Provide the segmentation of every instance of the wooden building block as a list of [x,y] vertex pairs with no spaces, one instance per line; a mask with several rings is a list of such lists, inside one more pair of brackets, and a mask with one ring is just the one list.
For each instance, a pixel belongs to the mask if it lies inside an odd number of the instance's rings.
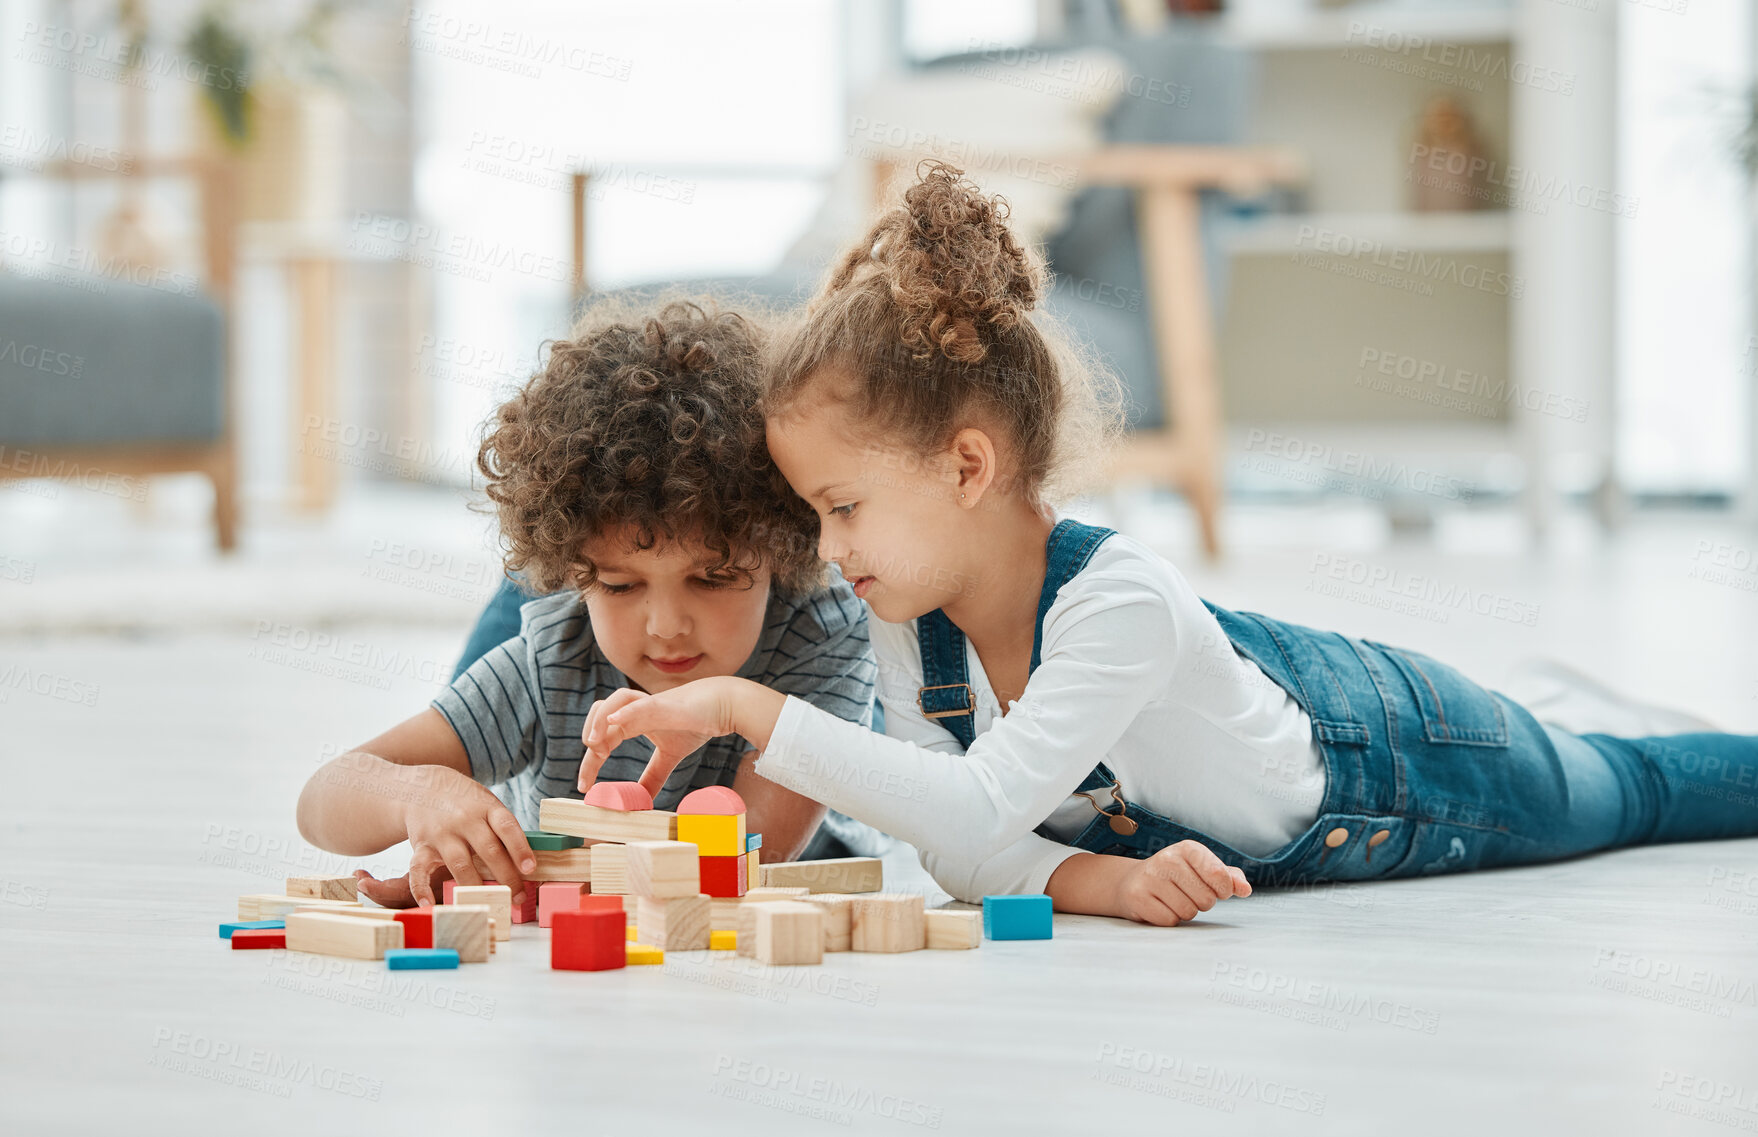
[[823,909],[815,905],[798,901],[761,902],[753,906],[756,941],[755,959],[767,965],[821,964],[825,938]]
[[511,890],[508,886],[495,884],[476,886],[458,886],[452,891],[453,901],[457,906],[484,905],[490,909],[490,917],[495,921],[494,938],[497,942],[510,939],[512,920]]
[[598,841],[678,840],[678,817],[674,812],[656,810],[632,811],[608,808],[569,798],[550,798],[540,801],[540,828],[547,832],[556,832]]
[[883,887],[882,863],[878,858],[850,857],[810,861],[798,861],[769,864],[763,867],[761,877],[764,886],[804,886],[814,893],[878,893]]
[[620,895],[628,893],[627,844],[606,842],[590,846],[591,885],[594,895]]
[[587,804],[625,812],[649,811],[654,808],[653,798],[639,782],[611,781],[597,781],[583,796],[583,801]]
[[461,961],[467,963],[487,962],[491,951],[491,911],[487,905],[444,905],[430,908],[432,924],[431,946],[437,948],[449,948],[458,952]]
[[284,928],[284,922],[281,918],[267,920],[226,922],[219,925],[219,938],[230,939],[236,932],[244,930],[259,930],[280,929]]
[[752,849],[744,855],[745,869],[745,887],[747,892],[761,886],[760,851],[756,849]]
[[710,904],[711,931],[736,931],[739,923],[739,914],[743,906],[741,899],[712,898]]
[[704,895],[687,897],[661,898],[644,896],[637,898],[636,923],[638,940],[667,951],[708,950],[710,934],[710,898]]
[[[582,881],[590,879],[591,844],[583,843],[578,847],[561,850],[534,850],[535,867],[529,872],[522,874],[527,883],[557,881]],[[478,858],[474,860],[474,866],[485,883],[496,883],[487,864]]]
[[796,887],[762,887],[748,890],[744,902],[748,903],[771,900],[792,900],[806,897],[810,890],[802,886]]
[[388,970],[454,969],[459,966],[460,958],[457,952],[451,949],[418,948],[388,949],[385,954]]
[[656,965],[663,964],[664,958],[664,951],[654,946],[641,943],[626,943],[625,948],[625,960],[628,965]]
[[517,924],[527,923],[534,924],[538,922],[538,883],[528,881],[523,888],[522,902],[511,905],[512,923]]
[[316,898],[286,896],[282,894],[252,894],[239,897],[237,917],[241,921],[253,921],[283,917],[302,907],[334,906],[339,907],[359,907],[359,901],[327,900]]
[[973,910],[935,909],[924,912],[925,946],[931,950],[966,950],[980,946],[982,935],[981,913]]
[[557,911],[552,922],[551,953],[551,969],[590,971],[617,969],[625,967],[625,940],[622,934],[624,919],[621,913],[601,909],[597,910],[576,909],[572,911]]
[[679,801],[676,811],[679,815],[713,815],[736,816],[746,813],[746,806],[739,794],[728,786],[716,785],[699,789],[687,794]]
[[356,878],[349,876],[326,876],[290,877],[286,879],[286,895],[291,896],[343,901],[358,900]]
[[1053,905],[1051,898],[1046,894],[986,896],[982,898],[982,919],[984,934],[991,940],[1053,939],[1052,919]]
[[696,844],[702,856],[737,856],[743,854],[746,835],[746,820],[743,813],[737,815],[705,814],[689,814],[676,816],[676,840]]
[[294,912],[286,918],[286,946],[291,950],[364,959],[382,959],[387,949],[403,947],[403,926],[395,921],[366,920],[322,912]]
[[762,837],[761,833],[748,833],[746,840],[746,851],[750,852],[761,848],[762,842]]
[[808,895],[805,888],[765,888],[749,890],[737,909],[734,929],[737,934],[737,953],[742,956],[754,957],[756,944],[755,921],[754,909],[757,903],[802,900]]
[[736,946],[736,931],[724,930],[715,930],[710,933],[709,950],[734,950]]
[[669,898],[674,897],[695,897],[701,892],[700,886],[697,849],[693,844],[681,841],[638,841],[627,844],[626,860],[628,893],[635,896]]
[[537,830],[524,830],[524,835],[528,845],[534,853],[548,851],[563,851],[581,847],[584,842],[583,838],[562,834],[550,833]]
[[630,906],[629,898],[624,895],[610,895],[602,896],[595,894],[590,894],[582,897],[578,905],[579,910],[609,911],[626,912]]
[[811,894],[801,899],[821,907],[825,914],[824,930],[825,934],[824,952],[846,952],[851,950],[852,936],[852,896],[845,894],[821,893]]
[[729,857],[713,857],[705,856],[699,858],[700,891],[712,897],[723,898],[741,898],[747,890],[747,875],[748,863],[745,856]]
[[394,918],[404,926],[404,940],[405,950],[433,949],[433,908],[397,909]]
[[230,937],[232,950],[238,950],[286,948],[286,933],[284,928],[262,928],[260,929],[240,929]]
[[399,910],[372,906],[359,905],[353,906],[331,904],[315,905],[307,901],[302,901],[293,912],[320,912],[355,918],[383,920],[392,920]]
[[540,927],[551,928],[555,912],[578,910],[582,898],[590,895],[590,885],[582,882],[546,882],[537,886],[538,902],[538,923]]
[[924,902],[922,895],[874,893],[855,896],[851,903],[851,950],[858,952],[900,952],[920,950],[925,946]]

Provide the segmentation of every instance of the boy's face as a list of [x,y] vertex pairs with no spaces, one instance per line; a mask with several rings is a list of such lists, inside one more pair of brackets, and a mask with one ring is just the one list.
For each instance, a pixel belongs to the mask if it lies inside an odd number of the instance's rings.
[[958,504],[957,475],[949,465],[918,456],[913,451],[860,441],[852,431],[845,410],[821,401],[767,421],[767,443],[773,460],[791,486],[820,516],[819,558],[835,564],[876,616],[889,622],[904,622],[943,606],[968,590],[959,558],[968,541],[969,515]]
[[749,578],[721,579],[706,571],[716,558],[705,549],[688,544],[661,544],[647,550],[633,550],[624,533],[616,533],[585,542],[581,551],[598,569],[598,583],[586,592],[585,601],[595,636],[607,659],[638,688],[654,694],[700,678],[735,674],[756,649],[765,621],[770,578],[768,567],[758,568]]

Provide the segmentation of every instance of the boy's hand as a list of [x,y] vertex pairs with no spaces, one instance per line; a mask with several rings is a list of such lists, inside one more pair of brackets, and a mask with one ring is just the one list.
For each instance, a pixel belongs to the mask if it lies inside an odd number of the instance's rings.
[[1166,848],[1137,863],[1118,883],[1117,914],[1142,922],[1169,927],[1195,918],[1199,912],[1207,912],[1221,899],[1250,896],[1252,890],[1241,869],[1224,864],[1210,849],[1195,840],[1185,840]]
[[[360,869],[354,872],[359,893],[382,907],[404,909],[416,906],[417,902],[409,874],[382,880],[373,877],[368,870]],[[450,879],[450,871],[441,866],[434,869],[429,879],[430,895],[439,894],[444,880]]]
[[586,749],[577,784],[582,793],[594,783],[611,750],[627,739],[645,734],[654,744],[654,753],[638,782],[656,797],[677,765],[710,739],[733,733],[730,689],[715,677],[690,682],[655,695],[626,688],[593,704],[581,734]]
[[510,811],[485,786],[454,770],[434,766],[435,776],[427,792],[405,806],[404,826],[411,849],[409,882],[414,901],[424,907],[435,903],[433,880],[444,880],[443,869],[461,885],[478,885],[483,880],[474,867],[476,857],[486,864],[498,882],[511,888],[515,907],[523,902],[524,882],[521,871],[535,870],[535,860],[521,826]]

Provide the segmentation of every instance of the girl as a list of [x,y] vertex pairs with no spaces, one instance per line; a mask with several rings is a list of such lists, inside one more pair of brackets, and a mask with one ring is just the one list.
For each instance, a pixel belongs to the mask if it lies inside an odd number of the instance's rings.
[[594,707],[584,730],[587,778],[610,747],[643,732],[656,743],[649,784],[701,739],[734,730],[761,750],[761,774],[917,845],[937,882],[963,901],[1003,892],[1048,892],[1058,910],[1175,924],[1258,885],[1384,879],[1547,860],[1623,845],[1758,835],[1758,738],[1709,733],[1635,739],[1565,733],[1424,654],[1206,605],[1166,560],[1129,538],[1054,515],[1050,507],[1072,467],[1116,422],[1114,394],[1032,312],[1045,282],[1005,225],[1003,210],[944,165],[933,165],[839,266],[774,363],[766,406],[770,450],[787,480],[821,517],[820,548],[868,603],[888,735],[882,738],[749,681],[709,679],[654,696],[622,691]]

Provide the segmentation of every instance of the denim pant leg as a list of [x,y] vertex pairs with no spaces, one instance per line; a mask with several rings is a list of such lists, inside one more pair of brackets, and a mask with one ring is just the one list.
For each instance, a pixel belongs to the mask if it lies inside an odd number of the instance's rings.
[[520,631],[520,607],[535,596],[525,593],[517,581],[503,577],[500,587],[485,608],[467,639],[466,645],[452,675],[454,681],[492,648],[518,635]]
[[1626,740],[1599,734],[1581,736],[1579,741],[1599,753],[1622,787],[1624,805],[1618,827],[1618,845],[1636,845],[1758,836],[1758,736],[1717,733],[1700,733]]

